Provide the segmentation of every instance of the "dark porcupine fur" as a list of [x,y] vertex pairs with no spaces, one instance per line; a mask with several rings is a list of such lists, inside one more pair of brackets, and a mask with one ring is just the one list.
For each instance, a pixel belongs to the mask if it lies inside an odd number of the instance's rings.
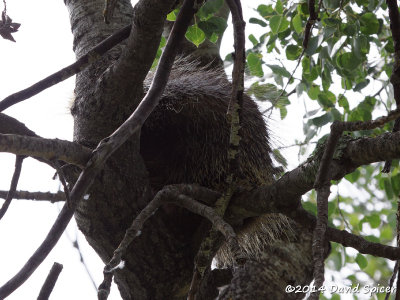
[[[141,152],[148,170],[151,184],[156,191],[160,189],[165,185],[179,183],[194,183],[214,189],[219,190],[227,175],[228,169],[228,154],[230,127],[227,117],[227,110],[231,92],[231,85],[222,68],[200,67],[198,62],[192,61],[188,57],[178,59],[173,66],[169,80],[162,98],[158,106],[149,117],[142,128],[141,137]],[[275,168],[270,157],[271,150],[266,124],[255,102],[249,96],[244,95],[242,115],[242,126],[239,155],[241,177],[245,178],[247,186],[257,186],[271,183],[274,179]],[[246,230],[239,234],[244,255],[249,256],[254,256],[262,244],[268,243],[281,233],[282,226],[287,226],[287,219],[279,215],[269,215],[251,223],[255,224],[252,229]],[[226,246],[219,256],[223,262],[228,264],[232,256]],[[151,73],[145,81],[145,89],[149,87],[152,75]]]

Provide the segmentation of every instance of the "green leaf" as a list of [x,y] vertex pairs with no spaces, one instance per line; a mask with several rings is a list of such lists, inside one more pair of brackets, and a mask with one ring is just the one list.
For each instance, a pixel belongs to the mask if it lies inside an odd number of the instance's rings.
[[287,166],[287,161],[278,149],[274,149],[272,152],[272,154],[275,160],[281,165],[285,167]]
[[186,38],[198,47],[205,39],[205,34],[196,24],[189,27],[185,35]]
[[257,10],[261,16],[265,18],[265,17],[274,13],[274,8],[273,10],[272,5],[266,5],[262,4],[257,7]]
[[332,114],[328,113],[327,113],[323,115],[322,116],[311,119],[312,122],[315,126],[320,127],[324,126],[325,125],[333,120]]
[[347,99],[344,95],[340,95],[338,99],[338,103],[340,107],[343,107],[345,111],[349,111],[349,104]]
[[223,4],[223,0],[207,0],[204,5],[201,7],[196,15],[200,17],[201,20],[204,20],[215,14],[215,13],[219,11]]
[[389,180],[388,178],[384,178],[384,182],[383,180],[384,185],[384,189],[388,198],[388,199],[392,199],[394,196],[390,181]]
[[281,120],[285,119],[285,118],[287,115],[287,108],[285,107],[280,107],[279,110],[280,110],[280,114]]
[[303,31],[303,29],[302,22],[300,14],[296,14],[293,18],[292,21],[293,27],[298,35],[299,34]]
[[370,81],[371,80],[367,79],[365,80],[360,82],[356,84],[356,85],[353,90],[353,91],[357,92],[360,91],[367,86],[368,86],[368,85]]
[[[270,83],[263,84],[259,84],[259,82],[254,82],[247,91],[248,95],[253,95],[257,100],[262,101],[273,101],[283,92],[274,85]],[[286,105],[290,104],[290,103],[287,98],[288,97],[283,96],[277,101],[279,102],[275,104],[279,107],[281,105]]]
[[387,225],[383,227],[380,232],[380,238],[385,240],[389,240],[389,241],[393,239],[393,231],[391,227]]
[[369,216],[366,216],[365,218],[366,222],[368,222],[370,224],[371,228],[378,228],[381,223],[381,220],[379,215],[377,214],[373,214]]
[[264,73],[262,67],[262,59],[261,61],[262,56],[260,54],[250,53],[249,53],[247,57],[247,62],[249,69],[251,75],[261,77],[265,74]]
[[360,19],[360,22],[361,26],[360,30],[363,34],[370,35],[378,33],[380,25],[379,26],[379,22],[374,13],[369,12],[364,14],[363,14]]
[[248,37],[248,38],[252,43],[254,48],[257,44],[258,45],[259,42],[258,41],[253,34],[250,34]]
[[346,175],[344,178],[350,182],[351,183],[352,183],[356,182],[359,178],[361,174],[359,170],[357,168],[355,171],[351,173]]
[[348,36],[354,36],[356,34],[357,30],[357,29],[356,25],[352,24],[346,24],[344,28],[343,29],[344,34]]
[[321,105],[325,108],[331,107],[335,107],[334,106],[336,102],[336,97],[332,92],[328,91],[325,91],[318,94],[318,99],[317,99],[320,105]]
[[210,39],[213,33],[217,34],[218,36],[222,35],[225,30],[227,26],[227,24],[226,20],[220,17],[216,17],[214,16],[205,21],[201,21],[197,24],[200,29],[205,33],[206,37]]
[[311,56],[312,55],[313,55],[318,47],[318,44],[319,38],[317,35],[316,37],[311,37],[308,43],[307,49],[305,51],[306,54]]
[[275,15],[270,18],[270,28],[272,33],[275,34],[276,34],[285,30],[289,27],[290,23],[289,22],[284,16],[280,15]]
[[322,20],[324,21],[323,22],[326,26],[331,27],[335,27],[340,24],[341,24],[341,20],[340,19],[332,18],[326,18]]
[[273,72],[274,73],[280,75],[284,77],[290,78],[291,75],[290,74],[286,69],[277,65],[267,65]]
[[284,13],[283,12],[283,5],[281,1],[279,0],[277,0],[275,7],[275,10],[280,14]]
[[170,21],[175,21],[176,19],[176,14],[175,10],[171,12],[167,15],[167,20]]
[[288,60],[297,60],[301,54],[303,49],[298,46],[294,45],[288,45],[286,48],[286,56]]
[[266,27],[267,25],[267,23],[260,19],[252,17],[252,18],[249,19],[249,23],[256,24],[261,25],[259,26]]
[[310,98],[310,99],[315,100],[318,98],[318,94],[321,92],[319,86],[317,85],[312,85],[309,89],[307,93]]
[[356,258],[355,259],[356,263],[359,265],[360,269],[363,269],[367,267],[368,263],[367,259],[362,255],[363,254],[358,253]]
[[351,52],[347,52],[342,54],[337,57],[337,63],[341,68],[353,71],[356,67],[357,68],[360,63],[360,60]]
[[209,40],[213,43],[215,44],[218,40],[219,37],[217,33],[216,35],[215,31],[211,36],[210,38],[209,36]]

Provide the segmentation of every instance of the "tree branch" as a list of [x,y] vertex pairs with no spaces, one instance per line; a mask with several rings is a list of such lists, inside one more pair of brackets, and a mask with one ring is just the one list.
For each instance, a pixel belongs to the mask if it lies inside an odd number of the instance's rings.
[[57,139],[47,139],[39,137],[22,136],[11,134],[0,134],[0,152],[7,152],[16,154],[42,158],[48,160],[60,160],[82,167],[86,165],[91,153],[90,149],[76,143]]
[[72,64],[58,71],[27,88],[11,95],[3,99],[0,103],[0,112],[1,112],[13,105],[23,101],[37,94],[50,87],[63,81],[80,72],[95,61],[99,59],[102,55],[128,37],[131,29],[131,25],[128,25],[101,42]]
[[14,196],[16,189],[20,176],[23,161],[25,157],[23,156],[17,155],[16,157],[14,174],[13,175],[11,182],[10,188],[6,196],[5,201],[2,206],[0,210],[0,220],[1,220],[7,211],[10,204]]
[[63,268],[63,265],[56,262],[55,262],[52,267],[42,287],[38,296],[37,300],[48,300],[50,295],[54,288],[56,282]]
[[14,118],[7,115],[3,113],[0,113],[0,133],[3,134],[15,134],[29,136],[33,136],[38,137],[38,135],[34,132],[28,128],[27,129],[26,125]]
[[152,64],[160,43],[165,17],[169,12],[176,1],[174,0],[166,0],[162,1],[154,0],[149,0],[145,1],[140,1],[135,5],[133,13],[134,16],[130,33],[126,46],[117,62],[113,64],[105,74],[100,89],[103,96],[109,89],[111,94],[115,90],[122,90],[131,95],[136,95],[138,90],[142,90],[142,84]]
[[[13,198],[19,200],[27,200],[44,201],[48,201],[52,203],[56,202],[65,201],[65,196],[64,192],[60,191],[56,193],[46,192],[38,192],[20,191],[16,191]],[[0,198],[6,199],[8,192],[9,191],[0,191]]]

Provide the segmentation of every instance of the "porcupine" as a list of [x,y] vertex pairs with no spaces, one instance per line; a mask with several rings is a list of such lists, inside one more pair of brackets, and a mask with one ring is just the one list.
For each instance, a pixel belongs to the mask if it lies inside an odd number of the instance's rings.
[[[200,66],[198,62],[187,57],[178,59],[174,64],[169,80],[159,104],[146,121],[141,132],[141,153],[149,173],[150,182],[155,190],[160,190],[164,185],[182,183],[196,184],[220,191],[228,171],[228,153],[230,129],[230,125],[227,119],[227,110],[231,95],[231,84],[222,68],[206,66]],[[248,95],[244,94],[241,137],[239,149],[239,171],[247,186],[255,187],[273,182],[277,169],[273,165],[267,127],[262,115],[257,105]],[[262,247],[271,242],[283,233],[282,228],[290,228],[288,219],[282,215],[270,214],[254,219],[238,233],[239,244],[242,251],[241,256],[255,258]],[[230,265],[234,256],[225,244],[219,251],[217,257],[221,266]],[[151,72],[145,81],[145,90],[149,87],[152,77]]]

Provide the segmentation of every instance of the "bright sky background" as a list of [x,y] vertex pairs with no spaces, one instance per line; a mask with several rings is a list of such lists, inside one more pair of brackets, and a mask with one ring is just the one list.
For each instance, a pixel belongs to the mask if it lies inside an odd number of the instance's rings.
[[[18,33],[14,34],[16,44],[0,38],[1,67],[0,72],[0,99],[25,88],[56,71],[74,62],[75,58],[72,50],[72,37],[69,25],[68,12],[62,1],[46,0],[39,1],[23,0],[9,0],[7,4],[8,14],[14,21],[22,24]],[[46,203],[39,203],[30,201],[14,200],[5,216],[0,222],[1,249],[0,254],[0,285],[4,283],[16,273],[41,243],[58,214],[59,206]],[[5,113],[17,118],[42,137],[72,140],[72,119],[69,113],[69,105],[74,86],[74,77],[57,85],[24,102],[7,109]],[[49,270],[54,262],[60,262],[64,266],[51,297],[53,299],[95,299],[96,295],[85,269],[79,261],[78,254],[64,233],[54,250],[28,281],[7,299],[29,299],[36,298]],[[41,191],[58,191],[59,183],[53,180],[54,170],[32,159],[25,159],[18,190]],[[277,117],[271,121],[270,126],[280,144],[292,144],[295,137],[302,137],[302,113],[299,114],[297,109],[289,109],[288,119],[283,122]],[[103,265],[100,260],[87,244],[82,235],[77,234],[86,261],[97,284],[101,282]],[[0,190],[8,190],[14,167],[15,156],[0,153]],[[224,36],[222,57],[233,50],[231,27]],[[242,1],[246,20],[250,14],[257,15],[249,8],[263,2],[258,0]],[[74,221],[69,225],[68,234],[74,239],[76,232]],[[114,285],[109,299],[121,299]],[[255,32],[261,28],[256,25],[247,24],[247,32]],[[293,167],[299,162],[296,155],[287,156]],[[296,106],[302,107],[302,100],[297,100]]]

